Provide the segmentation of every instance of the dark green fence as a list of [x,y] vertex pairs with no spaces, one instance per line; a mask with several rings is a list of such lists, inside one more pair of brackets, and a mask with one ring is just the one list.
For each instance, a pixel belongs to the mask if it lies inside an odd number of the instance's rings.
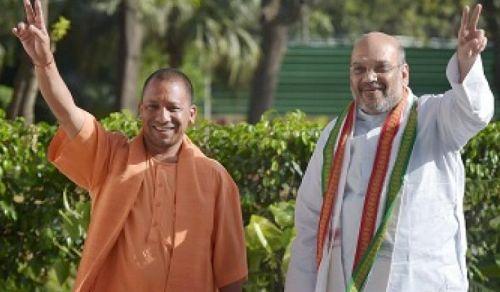
[[[310,115],[322,115],[333,116],[339,113],[351,99],[348,71],[351,47],[343,46],[322,46],[318,47],[290,46],[282,64],[276,96],[273,108],[280,113],[299,109]],[[448,60],[454,54],[454,49],[410,48],[406,48],[407,61],[410,66],[410,86],[416,95],[421,95],[427,93],[442,93],[450,88],[445,72]],[[213,114],[217,116],[229,114],[246,115],[248,107],[248,89],[230,89],[222,87],[216,85],[213,90]],[[482,54],[485,72],[493,88],[493,51],[490,49]],[[496,93],[497,100],[496,105],[496,112],[497,118],[500,110],[500,104],[498,100],[500,94]]]

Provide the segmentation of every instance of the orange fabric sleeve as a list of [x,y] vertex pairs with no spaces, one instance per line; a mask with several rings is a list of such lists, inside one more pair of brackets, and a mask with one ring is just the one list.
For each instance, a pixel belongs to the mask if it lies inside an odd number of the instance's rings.
[[241,208],[238,188],[228,173],[224,170],[221,174],[222,175],[219,193],[216,203],[215,210],[213,260],[213,269],[216,286],[219,288],[241,280],[247,277],[248,273],[245,242]]
[[48,148],[48,155],[49,161],[55,165],[62,173],[79,186],[89,191],[92,198],[94,200],[95,191],[103,180],[108,172],[108,163],[111,153],[111,142],[112,134],[106,132],[91,114],[86,113],[84,123],[77,136],[72,139],[69,138],[61,127],[57,131]]

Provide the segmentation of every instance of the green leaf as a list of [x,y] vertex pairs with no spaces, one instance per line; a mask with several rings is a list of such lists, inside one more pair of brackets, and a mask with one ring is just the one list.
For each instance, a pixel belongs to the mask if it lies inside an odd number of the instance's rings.
[[52,41],[57,42],[61,40],[67,33],[70,28],[71,24],[69,20],[62,16],[60,16],[56,23],[52,24],[51,39]]
[[492,228],[498,231],[500,231],[500,215],[496,217],[495,218],[490,220],[490,223],[489,223]]
[[286,247],[285,252],[283,256],[281,267],[281,271],[284,278],[286,275],[291,257],[291,251],[293,240],[295,239],[296,235],[296,230],[293,228],[292,228],[285,230],[285,231],[283,235],[283,241],[288,243]]
[[275,222],[277,223],[279,227],[283,228],[288,227],[292,227],[294,224],[294,201],[290,201],[286,202],[281,202],[270,205],[268,208],[270,210],[274,217]]
[[0,207],[6,217],[10,217],[12,220],[16,221],[18,217],[17,218],[17,213],[14,206],[11,204],[9,204],[4,201],[0,201]]
[[69,262],[65,262],[61,260],[57,260],[53,267],[56,273],[58,282],[62,285],[70,275],[70,264]]
[[247,242],[247,247],[250,249],[261,250],[265,250],[270,256],[275,251],[283,247],[282,244],[282,231],[277,227],[272,222],[265,218],[257,215],[252,215],[249,224],[245,227],[245,231]]

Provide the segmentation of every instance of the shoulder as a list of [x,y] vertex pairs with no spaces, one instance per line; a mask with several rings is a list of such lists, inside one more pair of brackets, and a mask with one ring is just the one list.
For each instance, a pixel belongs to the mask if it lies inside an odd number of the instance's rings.
[[85,132],[96,132],[98,135],[98,140],[101,135],[105,137],[109,142],[117,146],[126,146],[129,140],[127,136],[120,132],[116,131],[112,131],[106,130],[102,123],[98,120],[91,114],[85,111],[85,117],[84,124],[78,135],[85,135]]
[[336,118],[332,119],[323,129],[320,134],[320,136],[316,144],[316,149],[320,148],[322,149],[326,143],[330,134],[336,123],[339,120],[337,116]]
[[338,119],[338,117],[336,117],[330,121],[323,129],[321,133],[321,136],[325,136],[329,135],[329,134],[332,130],[336,123]]
[[197,165],[213,178],[217,180],[217,181],[226,180],[230,179],[232,182],[232,179],[229,173],[223,165],[218,161],[212,158],[206,157],[208,156],[202,155],[204,156],[197,157],[196,160]]

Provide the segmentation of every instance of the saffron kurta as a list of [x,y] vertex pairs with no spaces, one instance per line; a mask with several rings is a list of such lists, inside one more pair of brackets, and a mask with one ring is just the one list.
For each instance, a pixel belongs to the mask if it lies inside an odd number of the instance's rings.
[[[448,64],[447,75],[452,89],[441,95],[424,95],[417,100],[418,123],[416,140],[401,190],[399,206],[393,217],[380,252],[368,277],[364,291],[398,291],[467,291],[467,272],[465,263],[466,243],[463,211],[464,169],[459,152],[470,138],[487,125],[493,114],[493,95],[485,78],[480,57],[476,62],[463,82],[459,84],[458,62],[455,55]],[[363,171],[372,171],[351,164],[364,159],[364,165],[369,167],[366,156],[374,157],[376,143],[357,143],[358,133],[368,139],[378,140],[380,123],[373,122],[369,129],[359,129],[357,125],[366,126],[371,123],[360,122],[358,117],[353,136],[349,137],[346,147],[347,154],[344,158],[343,171],[339,185],[339,200],[333,213],[330,228],[331,240],[326,240],[320,267],[316,268],[316,239],[319,215],[323,201],[321,190],[321,176],[324,145],[336,121],[332,121],[323,132],[311,159],[299,190],[297,201],[295,222],[298,235],[293,244],[292,255],[286,281],[286,292],[327,291],[331,292],[344,291],[346,283],[349,279],[352,266],[353,248],[355,249],[363,201],[357,197],[366,189],[368,175],[363,175]],[[351,178],[347,179],[347,174],[358,175],[359,182],[354,186]],[[386,187],[384,188],[380,204],[384,203]],[[394,164],[395,155],[391,156],[390,167]],[[410,111],[406,110],[402,124]],[[398,136],[393,151],[397,150]],[[380,224],[381,211],[376,224]],[[417,99],[410,95],[409,100]]]
[[[176,178],[174,183],[168,181],[168,165],[152,165],[145,152],[142,135],[137,136],[131,141],[121,134],[108,132],[88,113],[83,126],[76,138],[69,139],[60,128],[49,147],[49,158],[60,171],[81,187],[89,191],[92,202],[91,220],[74,287],[74,291],[92,291],[105,284],[121,290],[120,281],[138,284],[129,291],[150,291],[142,277],[140,267],[149,262],[158,263],[150,260],[161,255],[166,291],[210,291],[247,277],[247,270],[243,226],[237,186],[223,167],[217,162],[207,157],[184,136],[175,170]],[[131,274],[112,273],[109,269],[124,270]],[[170,186],[176,189],[163,192],[159,189]],[[153,211],[158,198],[160,211]],[[145,235],[141,244],[137,244],[137,238]],[[116,258],[118,253],[127,254],[122,258]],[[143,214],[149,206],[151,214]],[[122,266],[130,260],[130,268]],[[130,278],[137,277],[141,281],[134,281]],[[143,249],[152,248],[149,252]]]

